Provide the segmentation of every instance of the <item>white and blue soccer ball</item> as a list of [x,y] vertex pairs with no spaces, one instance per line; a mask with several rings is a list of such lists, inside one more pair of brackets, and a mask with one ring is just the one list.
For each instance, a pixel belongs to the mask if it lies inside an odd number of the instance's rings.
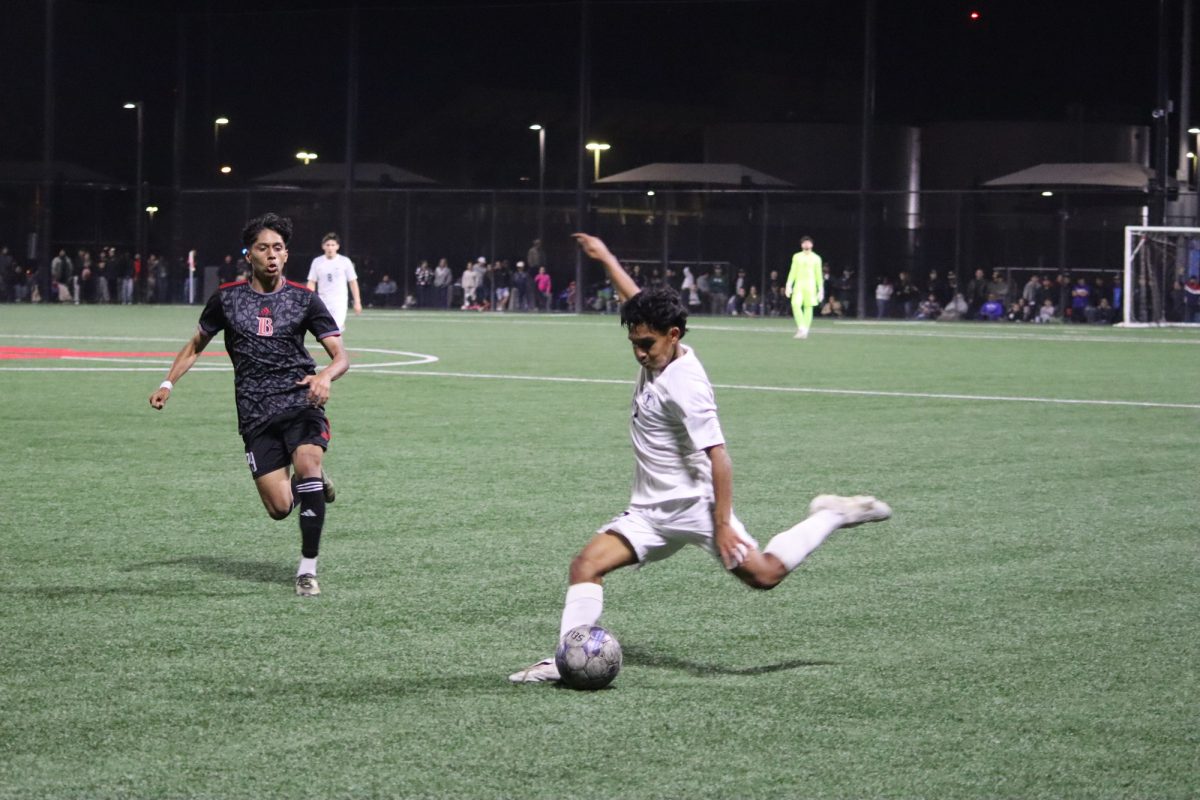
[[584,690],[597,690],[609,685],[616,677],[622,667],[622,652],[620,644],[610,632],[598,625],[582,625],[568,631],[561,639],[555,655],[555,662],[560,674],[560,680],[566,687]]

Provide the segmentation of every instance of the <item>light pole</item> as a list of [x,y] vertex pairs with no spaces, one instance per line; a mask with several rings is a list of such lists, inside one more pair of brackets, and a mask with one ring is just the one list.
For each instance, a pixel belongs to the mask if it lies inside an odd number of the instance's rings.
[[295,157],[306,165],[308,165],[312,160],[316,160],[318,158],[318,154],[314,152],[304,151],[297,152]]
[[148,217],[147,230],[147,249],[149,249],[149,240],[152,236],[153,222],[155,215],[160,209],[155,205],[148,205],[144,209]]
[[1186,131],[1196,138],[1195,146],[1188,155],[1190,157],[1192,170],[1192,183],[1195,188],[1200,189],[1200,164],[1197,160],[1200,155],[1200,127],[1191,127]]
[[135,233],[134,250],[140,254],[143,249],[143,229],[142,220],[143,196],[144,115],[144,104],[141,100],[126,102],[122,108],[129,110],[136,110],[137,118],[136,180],[135,201]]
[[229,124],[229,118],[221,116],[214,119],[214,159],[220,169],[222,162],[219,147],[219,135],[222,127]]
[[545,166],[545,139],[546,131],[545,127],[539,124],[531,124],[528,129],[538,132],[539,172],[538,193],[537,236],[539,240],[544,239],[544,188]]
[[594,181],[598,181],[600,173],[600,159],[601,153],[610,149],[611,145],[607,143],[589,142],[585,145],[585,149],[592,152],[594,157]]

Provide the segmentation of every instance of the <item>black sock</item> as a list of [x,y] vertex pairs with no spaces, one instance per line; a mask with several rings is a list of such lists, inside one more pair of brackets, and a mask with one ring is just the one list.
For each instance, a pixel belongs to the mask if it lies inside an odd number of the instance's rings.
[[318,557],[320,540],[324,522],[326,501],[324,497],[322,479],[318,476],[298,479],[295,484],[295,494],[300,508],[299,523],[302,539],[301,555],[305,558],[314,558]]

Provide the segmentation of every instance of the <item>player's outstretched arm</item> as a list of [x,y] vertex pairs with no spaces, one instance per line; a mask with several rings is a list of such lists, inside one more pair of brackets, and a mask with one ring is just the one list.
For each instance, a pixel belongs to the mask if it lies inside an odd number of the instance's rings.
[[308,399],[310,403],[323,407],[330,397],[331,383],[341,377],[349,368],[349,360],[340,335],[332,335],[319,340],[331,359],[331,363],[317,374],[306,376],[297,383],[308,386]]
[[724,444],[706,448],[705,453],[711,461],[714,496],[713,501],[714,544],[725,567],[732,570],[741,565],[747,554],[747,547],[731,526],[733,481],[732,472],[732,464]]
[[177,355],[163,383],[149,398],[150,405],[156,409],[161,410],[169,399],[174,383],[181,379],[193,365],[197,359],[212,339],[211,335],[198,328],[195,334],[186,342]]
[[585,254],[603,264],[614,287],[622,300],[627,300],[639,292],[640,288],[626,272],[601,239],[584,233],[576,233],[571,236],[576,240]]

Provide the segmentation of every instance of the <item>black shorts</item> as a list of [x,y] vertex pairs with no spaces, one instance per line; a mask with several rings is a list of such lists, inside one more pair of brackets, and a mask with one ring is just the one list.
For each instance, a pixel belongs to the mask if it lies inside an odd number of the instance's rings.
[[267,425],[251,436],[244,436],[247,463],[255,479],[273,471],[290,465],[292,454],[299,445],[312,444],[327,450],[331,434],[330,424],[322,409],[313,406],[283,413],[271,419]]

